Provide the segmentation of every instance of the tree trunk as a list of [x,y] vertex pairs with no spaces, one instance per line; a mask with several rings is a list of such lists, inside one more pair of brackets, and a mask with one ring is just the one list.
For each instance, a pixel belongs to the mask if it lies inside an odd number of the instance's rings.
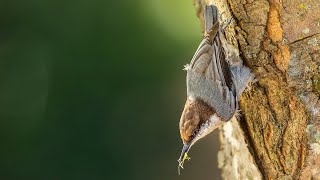
[[314,0],[194,0],[198,15],[203,23],[202,10],[205,4],[213,4],[217,6],[223,20],[235,17],[233,21],[226,31],[226,37],[229,43],[239,50],[240,57],[244,60],[245,64],[252,69],[258,81],[252,85],[251,89],[242,95],[240,105],[242,112],[242,116],[239,121],[230,121],[220,129],[221,149],[218,155],[219,166],[222,170],[222,177],[229,180],[234,179],[320,179],[320,102],[319,98],[320,88],[320,0]]

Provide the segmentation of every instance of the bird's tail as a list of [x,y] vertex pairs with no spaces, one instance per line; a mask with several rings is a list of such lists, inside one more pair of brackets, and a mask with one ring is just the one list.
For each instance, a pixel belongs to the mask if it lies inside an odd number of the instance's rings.
[[213,5],[206,5],[204,10],[205,28],[205,34],[208,35],[210,34],[211,35],[215,36],[216,34],[219,30],[219,19],[218,21],[219,16],[217,7]]

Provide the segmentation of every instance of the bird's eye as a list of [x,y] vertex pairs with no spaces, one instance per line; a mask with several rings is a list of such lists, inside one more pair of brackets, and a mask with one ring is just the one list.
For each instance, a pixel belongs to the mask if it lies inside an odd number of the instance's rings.
[[190,137],[190,140],[194,139],[197,134],[198,134],[199,130],[200,129],[195,129],[197,130],[194,130]]

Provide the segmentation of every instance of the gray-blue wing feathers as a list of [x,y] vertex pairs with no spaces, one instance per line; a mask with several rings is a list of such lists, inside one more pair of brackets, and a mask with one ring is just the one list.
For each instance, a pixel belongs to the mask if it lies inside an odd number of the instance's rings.
[[218,19],[218,12],[215,6],[212,5],[205,8],[206,36],[200,44],[190,64],[186,67],[187,73],[187,95],[196,98],[200,98],[210,105],[215,111],[219,117],[226,121],[230,120],[238,108],[238,102],[242,93],[253,76],[249,69],[242,64],[242,62],[231,66],[227,61],[226,52],[221,41],[225,41],[224,36],[220,29]]

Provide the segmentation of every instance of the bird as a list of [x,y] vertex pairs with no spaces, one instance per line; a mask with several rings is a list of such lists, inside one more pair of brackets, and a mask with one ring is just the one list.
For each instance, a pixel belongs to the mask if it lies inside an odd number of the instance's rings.
[[238,103],[241,95],[248,85],[254,80],[254,76],[250,69],[245,66],[233,47],[227,43],[224,33],[225,28],[219,23],[219,13],[217,7],[212,4],[204,6],[205,34],[190,63],[184,66],[184,70],[187,71],[186,81],[187,91],[187,98],[180,120],[179,126],[180,134],[183,144],[181,154],[178,160],[178,170],[180,175],[180,168],[183,168],[184,160],[189,160],[188,153],[190,149],[197,141],[206,136],[214,130],[225,123],[238,116],[239,107]]

